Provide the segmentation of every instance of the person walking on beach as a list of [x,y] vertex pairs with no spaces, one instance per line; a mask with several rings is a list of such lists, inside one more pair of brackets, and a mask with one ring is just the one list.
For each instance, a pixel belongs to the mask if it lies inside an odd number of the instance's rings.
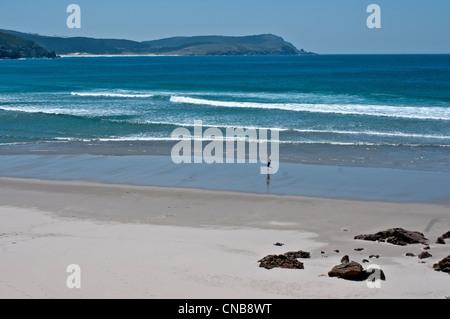
[[271,167],[270,168],[271,162],[270,157],[267,157],[267,178],[266,182],[268,186],[270,182],[270,175],[269,171]]

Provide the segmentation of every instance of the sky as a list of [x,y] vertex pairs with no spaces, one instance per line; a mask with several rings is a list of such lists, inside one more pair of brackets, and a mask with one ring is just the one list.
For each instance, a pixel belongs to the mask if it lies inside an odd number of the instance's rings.
[[[450,0],[277,0],[129,0],[125,1],[99,0],[0,0],[0,28],[46,35],[71,36],[85,36],[99,38],[117,38],[143,41],[175,36],[218,35],[240,36],[271,33],[280,36],[298,48],[322,54],[329,54],[450,53]],[[66,8],[72,3],[81,6],[81,29],[69,29],[66,24],[67,17],[71,14],[66,12]],[[378,4],[381,9],[381,28],[368,29],[366,22],[370,14],[365,11],[370,4]]]

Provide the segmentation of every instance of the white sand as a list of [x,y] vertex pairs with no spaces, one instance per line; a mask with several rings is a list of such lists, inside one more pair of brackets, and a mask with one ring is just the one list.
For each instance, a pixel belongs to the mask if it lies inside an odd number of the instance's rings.
[[[434,245],[437,237],[450,228],[449,207],[429,204],[412,204],[350,201],[295,197],[271,196],[193,190],[87,184],[83,183],[0,179],[0,298],[443,298],[450,295],[450,275],[432,270],[432,265],[450,253],[449,245]],[[356,282],[327,277],[328,270],[339,263],[345,253],[358,262],[372,254],[380,254],[381,258],[369,260],[382,268],[388,278],[379,289],[369,289],[365,282]],[[353,240],[354,235],[390,228],[398,227],[425,232],[430,241],[432,257],[420,263],[418,257],[406,257],[405,252],[421,253],[423,245],[401,247],[388,244]],[[305,270],[269,269],[258,268],[258,260],[269,254],[279,254],[294,250],[311,251],[312,259],[301,259],[305,266]],[[78,264],[81,268],[81,289],[68,289],[66,284],[68,264]],[[353,250],[359,247],[366,248],[361,253]],[[273,246],[277,242],[286,243],[281,247]]]

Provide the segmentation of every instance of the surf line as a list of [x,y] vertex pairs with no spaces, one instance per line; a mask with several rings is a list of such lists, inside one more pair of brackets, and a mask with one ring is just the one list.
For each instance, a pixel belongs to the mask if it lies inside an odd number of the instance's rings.
[[[193,135],[186,127],[179,127],[172,131],[171,139],[180,140],[172,149],[171,154],[172,161],[176,164],[186,163],[229,164],[237,163],[242,164],[248,163],[255,164],[259,162],[265,165],[260,168],[260,174],[276,174],[279,169],[279,130],[270,130],[270,141],[268,138],[268,129],[263,129],[247,128],[249,129],[227,127],[225,134],[217,127],[210,127],[203,131],[202,121],[196,120],[194,123],[194,131]],[[268,154],[268,146],[270,145],[271,155]],[[203,145],[205,141],[209,142],[204,148]],[[246,149],[248,144],[248,154]]]

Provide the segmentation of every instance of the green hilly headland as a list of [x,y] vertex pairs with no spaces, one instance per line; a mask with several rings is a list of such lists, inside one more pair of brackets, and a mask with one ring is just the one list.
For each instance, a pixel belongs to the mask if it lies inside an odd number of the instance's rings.
[[57,57],[55,52],[44,48],[32,41],[27,39],[21,38],[17,36],[11,34],[0,32],[0,59],[9,59],[32,58],[55,58]]
[[40,46],[61,55],[172,55],[195,56],[234,55],[300,55],[315,54],[302,49],[298,49],[293,45],[282,38],[278,36],[269,34],[235,37],[229,36],[209,36],[175,37],[157,40],[140,42],[120,39],[100,39],[84,37],[71,37],[67,38],[61,37],[45,36],[8,30],[0,30],[2,32],[34,42]]

